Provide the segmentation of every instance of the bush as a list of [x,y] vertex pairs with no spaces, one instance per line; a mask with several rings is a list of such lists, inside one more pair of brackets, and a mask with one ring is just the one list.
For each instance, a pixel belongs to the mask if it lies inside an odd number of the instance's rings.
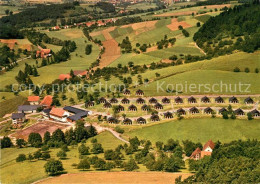
[[237,66],[236,69],[235,67],[233,71],[236,72],[240,72],[240,70]]
[[116,126],[115,129],[115,131],[121,134],[125,133],[124,132],[124,131],[120,126]]
[[59,157],[61,159],[65,159],[67,156],[66,152],[62,150],[61,150],[57,153],[57,157]]
[[79,164],[77,166],[78,169],[82,169],[84,172],[85,169],[89,169],[90,167],[90,165],[87,159],[82,159],[84,160],[81,160]]
[[24,154],[19,154],[17,158],[16,157],[16,162],[22,162],[26,160],[26,155]]
[[45,171],[47,174],[54,175],[59,173],[64,170],[63,166],[61,161],[52,159],[50,160],[44,165]]
[[249,68],[245,68],[245,72],[248,73],[250,72],[250,69]]
[[81,144],[78,149],[79,154],[82,155],[88,155],[89,153],[89,147],[87,147],[83,144]]

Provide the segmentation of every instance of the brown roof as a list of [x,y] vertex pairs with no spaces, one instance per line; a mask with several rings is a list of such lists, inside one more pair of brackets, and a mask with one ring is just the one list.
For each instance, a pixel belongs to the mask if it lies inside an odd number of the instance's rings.
[[51,115],[59,117],[63,117],[63,116],[66,111],[61,108],[52,108],[52,110],[50,112]]
[[215,144],[211,141],[213,140],[209,140],[204,146],[203,148],[203,152],[207,147],[210,147],[213,151]]
[[39,96],[28,96],[28,101],[31,102],[39,101],[40,97],[39,99]]
[[43,105],[50,107],[52,103],[52,98],[54,98],[50,95],[46,95],[48,96],[45,96],[43,100],[42,100],[40,104]]
[[195,157],[196,155],[201,153],[201,149],[200,148],[196,148],[196,150],[192,153],[190,157]]

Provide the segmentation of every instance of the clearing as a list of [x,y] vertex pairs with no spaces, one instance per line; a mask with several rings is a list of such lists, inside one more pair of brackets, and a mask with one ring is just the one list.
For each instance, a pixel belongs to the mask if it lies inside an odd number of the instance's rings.
[[167,25],[167,26],[170,30],[174,31],[180,29],[177,27],[182,26],[184,29],[190,27],[192,26],[190,25],[184,21],[182,21],[178,22],[177,18],[175,18],[171,20],[171,24]]

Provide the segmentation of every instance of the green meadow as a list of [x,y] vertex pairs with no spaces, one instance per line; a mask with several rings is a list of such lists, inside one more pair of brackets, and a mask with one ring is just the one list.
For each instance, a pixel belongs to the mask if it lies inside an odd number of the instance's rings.
[[188,139],[192,141],[197,142],[206,143],[210,138],[214,141],[229,142],[233,140],[242,139],[242,140],[251,139],[260,139],[260,133],[259,135],[260,127],[260,120],[254,120],[250,121],[246,120],[227,120],[216,118],[217,119],[210,118],[205,119],[189,119],[177,120],[151,126],[146,127],[142,127],[125,133],[125,136],[133,137],[136,136],[140,139],[144,139],[149,140],[154,143],[157,141],[161,141],[165,142],[169,139],[172,138],[180,141]]

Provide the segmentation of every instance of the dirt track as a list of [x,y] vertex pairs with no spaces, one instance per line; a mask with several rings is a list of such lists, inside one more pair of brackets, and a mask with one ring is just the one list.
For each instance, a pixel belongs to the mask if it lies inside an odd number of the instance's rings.
[[74,184],[84,183],[91,184],[173,184],[175,183],[175,179],[181,175],[182,175],[183,178],[188,178],[186,177],[193,175],[189,173],[176,173],[154,172],[84,172],[86,173],[72,174],[67,174],[56,177],[50,178],[38,182],[36,183],[45,184],[53,183],[57,184],[64,183],[69,184],[73,183]]

